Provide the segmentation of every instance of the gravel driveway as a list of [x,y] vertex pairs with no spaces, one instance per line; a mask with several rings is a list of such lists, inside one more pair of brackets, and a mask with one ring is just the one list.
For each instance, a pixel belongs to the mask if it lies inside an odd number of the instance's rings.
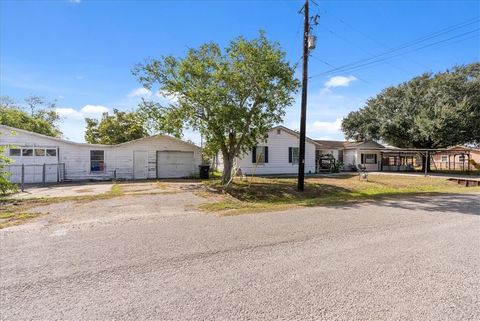
[[422,197],[345,206],[305,208],[282,212],[222,217],[213,214],[196,212],[196,206],[206,200],[185,189],[177,193],[157,195],[133,195],[86,203],[65,203],[48,206],[49,214],[31,223],[0,230],[1,250],[0,315],[3,320],[326,320],[480,320],[480,194]]

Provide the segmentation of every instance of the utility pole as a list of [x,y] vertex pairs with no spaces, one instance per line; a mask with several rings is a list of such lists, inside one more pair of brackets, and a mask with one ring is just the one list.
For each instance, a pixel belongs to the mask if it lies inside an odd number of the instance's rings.
[[303,68],[302,85],[301,108],[300,133],[299,155],[298,178],[298,191],[304,191],[305,161],[305,151],[306,129],[306,120],[307,98],[308,69],[309,37],[310,28],[309,25],[309,0],[306,0],[303,8],[304,14],[304,22],[303,45]]

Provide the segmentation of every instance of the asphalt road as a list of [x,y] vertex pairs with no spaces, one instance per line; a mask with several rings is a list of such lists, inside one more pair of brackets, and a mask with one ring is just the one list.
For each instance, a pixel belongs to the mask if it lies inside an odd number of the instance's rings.
[[193,207],[202,200],[188,192],[179,194],[134,196],[82,204],[56,204],[47,209],[52,213],[33,223],[0,231],[1,250],[0,315],[3,320],[319,320],[480,320],[480,195],[439,196],[432,198],[422,197],[342,207],[314,207],[283,212],[223,217],[196,212]]

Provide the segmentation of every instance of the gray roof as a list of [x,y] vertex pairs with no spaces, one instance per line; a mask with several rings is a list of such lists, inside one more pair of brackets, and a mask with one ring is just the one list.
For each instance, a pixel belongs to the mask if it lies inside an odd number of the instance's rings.
[[316,140],[317,143],[320,147],[328,149],[353,149],[357,148],[361,149],[378,148],[384,148],[384,146],[376,142],[372,141],[362,141],[358,142],[344,141],[321,140]]

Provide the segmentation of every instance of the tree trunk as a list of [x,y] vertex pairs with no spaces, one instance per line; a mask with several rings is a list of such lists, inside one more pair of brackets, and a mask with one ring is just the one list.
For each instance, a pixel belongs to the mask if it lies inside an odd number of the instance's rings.
[[230,181],[232,176],[233,164],[234,157],[229,155],[228,153],[226,154],[222,153],[223,155],[223,165],[222,184],[224,185],[228,184]]
[[427,160],[426,157],[426,155],[423,155],[422,158],[422,172],[425,172],[425,161],[427,166],[427,171],[426,171],[427,173],[431,172],[431,160],[429,156]]

